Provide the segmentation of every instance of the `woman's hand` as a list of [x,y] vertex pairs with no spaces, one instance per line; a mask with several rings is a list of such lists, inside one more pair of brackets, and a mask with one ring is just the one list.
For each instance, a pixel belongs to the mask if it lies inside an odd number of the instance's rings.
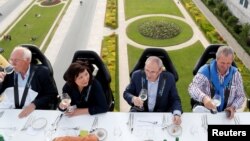
[[59,108],[63,110],[67,109],[70,105],[66,105],[61,102],[60,101]]

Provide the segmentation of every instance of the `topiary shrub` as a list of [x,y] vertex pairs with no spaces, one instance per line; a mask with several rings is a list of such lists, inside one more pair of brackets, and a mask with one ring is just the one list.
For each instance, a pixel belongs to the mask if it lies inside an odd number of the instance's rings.
[[176,36],[181,33],[181,28],[177,25],[174,23],[169,22],[165,21],[159,21],[153,20],[155,21],[147,21],[138,26],[138,30],[140,34],[146,37],[156,39],[167,39],[172,38]]
[[41,5],[45,6],[49,6],[57,4],[61,2],[61,0],[46,0],[42,2],[41,1]]

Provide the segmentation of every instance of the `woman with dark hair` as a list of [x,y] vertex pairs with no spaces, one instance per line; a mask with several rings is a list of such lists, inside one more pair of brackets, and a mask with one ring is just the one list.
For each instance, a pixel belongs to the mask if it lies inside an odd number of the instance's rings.
[[64,105],[61,101],[59,104],[59,109],[61,110],[65,110],[71,105],[76,107],[77,108],[73,110],[69,110],[69,112],[66,112],[66,115],[71,116],[75,116],[83,114],[88,114],[92,115],[100,113],[104,113],[108,111],[108,105],[107,105],[105,97],[104,92],[100,83],[96,79],[92,79],[92,70],[93,70],[88,63],[80,61],[77,61],[72,63],[66,71],[63,77],[66,82],[62,89],[63,93],[68,93],[71,99],[71,101],[70,105]]

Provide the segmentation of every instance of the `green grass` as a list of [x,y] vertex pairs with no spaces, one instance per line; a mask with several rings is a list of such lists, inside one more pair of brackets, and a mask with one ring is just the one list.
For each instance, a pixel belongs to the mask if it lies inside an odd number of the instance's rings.
[[[132,23],[127,27],[127,31],[126,31],[129,38],[138,43],[144,45],[154,46],[161,47],[177,45],[187,41],[192,38],[193,34],[193,32],[190,26],[184,22],[179,20],[174,19],[165,17],[149,17],[147,18],[139,19]],[[145,22],[145,21],[149,21],[151,20],[163,20],[169,22],[174,23],[180,27],[181,29],[181,33],[175,37],[174,38],[166,39],[162,40],[145,37],[139,33],[138,28],[138,26]]]
[[[181,100],[184,113],[185,112],[190,112],[191,110],[190,101],[190,97],[187,90],[188,86],[191,82],[193,77],[192,72],[193,68],[204,49],[201,43],[199,42],[198,42],[186,48],[179,50],[172,51],[168,51],[168,53],[174,65],[175,66],[179,76],[179,79],[177,83],[177,87]],[[128,52],[129,70],[131,71],[143,51],[143,49],[141,49],[128,45]]]
[[[180,12],[178,8],[172,0],[124,0],[125,4],[125,15],[126,20],[137,16],[149,14],[166,14],[175,15],[181,17],[183,17],[182,13]],[[121,0],[120,2],[122,2]]]
[[[38,46],[40,46],[44,39],[59,13],[62,8],[64,4],[59,4],[59,5],[51,7],[41,7],[36,5],[31,8],[25,15],[14,27],[9,33],[12,37],[12,41],[7,41],[1,40],[0,42],[1,48],[2,46],[5,50],[3,56],[8,59],[11,52],[14,47],[20,44],[34,44]],[[36,37],[36,40],[34,41],[31,40],[31,37]],[[35,14],[40,14],[41,16],[36,18]],[[27,25],[26,27],[23,25]]]

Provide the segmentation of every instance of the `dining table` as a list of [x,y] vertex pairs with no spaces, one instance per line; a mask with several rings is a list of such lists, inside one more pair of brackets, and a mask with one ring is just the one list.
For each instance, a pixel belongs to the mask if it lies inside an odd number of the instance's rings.
[[20,109],[0,109],[0,134],[4,137],[5,141],[52,141],[55,137],[68,136],[78,136],[83,133],[90,134],[96,134],[99,136],[97,131],[102,131],[99,139],[105,141],[165,141],[163,140],[172,141],[208,141],[208,125],[250,125],[250,112],[236,112],[234,119],[228,119],[225,112],[221,112],[216,114],[206,113],[200,113],[184,112],[181,117],[182,123],[178,126],[173,124],[173,117],[172,113],[132,112],[134,113],[126,112],[110,112],[93,115],[82,115],[71,117],[66,116],[64,113],[58,110],[35,110],[28,116],[24,118],[19,118],[18,115],[21,111]]

